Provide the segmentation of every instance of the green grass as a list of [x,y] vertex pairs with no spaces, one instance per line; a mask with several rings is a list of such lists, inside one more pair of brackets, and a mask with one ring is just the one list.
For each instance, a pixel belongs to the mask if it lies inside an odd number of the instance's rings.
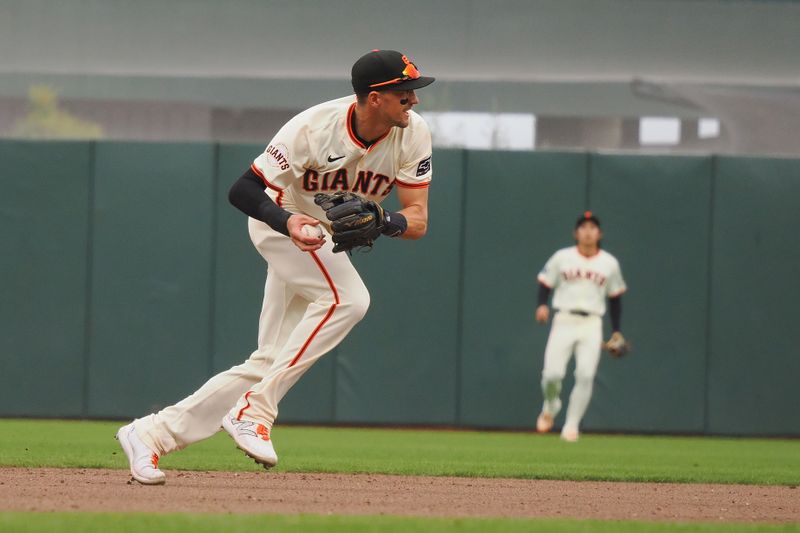
[[[278,426],[273,436],[281,460],[277,470],[287,472],[353,472],[443,476],[505,477],[539,479],[733,483],[800,485],[800,440],[638,436],[584,435],[579,443],[571,444],[561,442],[556,435],[469,431],[442,431],[302,427]],[[126,460],[113,437],[120,422],[106,422],[28,420],[0,420],[0,466],[127,468]],[[227,435],[221,433],[210,439],[163,458],[160,465],[166,469],[245,471],[259,469],[235,448]]]
[[73,513],[0,513],[0,531],[71,531],[94,532],[120,531],[131,532],[154,532],[191,531],[195,533],[215,531],[249,532],[260,531],[345,533],[468,532],[517,532],[640,533],[662,533],[698,531],[708,533],[767,532],[771,533],[800,531],[799,525],[690,524],[652,523],[625,521],[594,521],[539,519],[462,519],[416,518],[377,516],[335,516],[229,515],[149,514]]

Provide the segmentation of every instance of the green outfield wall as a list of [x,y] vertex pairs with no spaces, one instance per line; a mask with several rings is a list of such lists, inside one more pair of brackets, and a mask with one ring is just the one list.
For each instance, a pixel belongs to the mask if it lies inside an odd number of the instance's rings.
[[[532,429],[540,406],[539,378],[548,328],[535,324],[536,274],[552,252],[570,244],[573,219],[585,209],[595,209],[604,224],[604,246],[619,258],[630,290],[624,298],[623,329],[635,345],[632,357],[619,361],[603,357],[584,426],[587,430],[748,435],[800,435],[800,415],[794,402],[795,382],[800,373],[800,329],[793,324],[800,295],[799,252],[793,238],[800,219],[800,159],[436,150],[428,235],[419,242],[380,240],[372,252],[352,257],[371,292],[370,312],[341,345],[312,368],[281,403],[280,422],[410,424]],[[227,189],[263,147],[256,145],[1,141],[0,154],[0,416],[119,418],[140,416],[183,398],[216,372],[242,362],[254,348],[267,266],[248,241],[246,217],[227,203]]]

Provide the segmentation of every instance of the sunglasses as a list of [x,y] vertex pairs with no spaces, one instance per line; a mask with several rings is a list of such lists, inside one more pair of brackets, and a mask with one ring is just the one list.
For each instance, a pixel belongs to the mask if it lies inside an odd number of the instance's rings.
[[372,84],[368,87],[372,88],[376,88],[385,86],[398,84],[407,81],[417,79],[421,76],[419,72],[414,64],[409,61],[406,66],[402,72],[403,76],[388,81]]

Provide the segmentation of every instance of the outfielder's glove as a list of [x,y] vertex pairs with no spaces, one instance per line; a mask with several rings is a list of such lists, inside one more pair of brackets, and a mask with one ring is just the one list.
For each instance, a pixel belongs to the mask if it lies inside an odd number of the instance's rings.
[[621,332],[614,332],[609,340],[603,343],[603,348],[609,352],[611,356],[618,358],[625,356],[630,352],[631,348],[630,344],[624,337]]
[[334,244],[333,252],[350,251],[355,248],[372,247],[374,240],[380,236],[386,225],[384,210],[376,203],[349,192],[336,192],[332,194],[319,193],[315,195],[314,202],[323,209],[331,223],[332,237]]

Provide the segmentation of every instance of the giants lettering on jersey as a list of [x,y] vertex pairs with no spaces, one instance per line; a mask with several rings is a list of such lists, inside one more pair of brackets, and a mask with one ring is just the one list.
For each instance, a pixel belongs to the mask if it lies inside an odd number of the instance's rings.
[[267,148],[265,153],[269,156],[268,161],[271,166],[278,168],[282,171],[286,170],[290,167],[288,156],[288,150],[285,145],[279,143],[275,145],[270,144]]
[[572,269],[566,270],[561,273],[562,277],[565,281],[581,280],[585,279],[593,282],[602,287],[606,282],[606,277],[596,272],[579,268],[574,268]]
[[361,195],[386,196],[390,193],[394,185],[394,181],[388,176],[370,171],[359,171],[352,184],[346,168],[341,168],[335,171],[326,172],[322,174],[312,169],[306,169],[303,178],[303,189],[308,192],[327,191],[350,191]]

